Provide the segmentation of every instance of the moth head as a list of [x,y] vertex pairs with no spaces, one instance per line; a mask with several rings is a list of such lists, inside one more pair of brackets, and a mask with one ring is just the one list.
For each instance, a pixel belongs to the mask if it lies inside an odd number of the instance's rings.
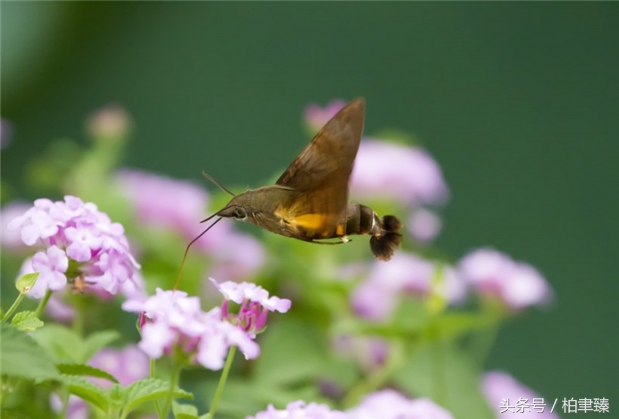
[[243,221],[247,220],[248,216],[248,209],[246,205],[244,205],[242,196],[240,195],[233,198],[223,209],[218,212],[218,215],[222,217],[231,218],[238,220]]

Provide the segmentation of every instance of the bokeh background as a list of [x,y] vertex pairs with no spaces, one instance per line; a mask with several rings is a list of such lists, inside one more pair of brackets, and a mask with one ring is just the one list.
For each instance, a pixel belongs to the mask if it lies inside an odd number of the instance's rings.
[[617,158],[619,151],[619,4],[605,3],[138,3],[1,2],[2,117],[13,124],[12,142],[2,154],[3,201],[16,197],[35,198],[25,190],[24,164],[58,137],[84,140],[84,120],[90,112],[114,101],[130,111],[135,127],[125,164],[181,178],[200,180],[204,169],[227,185],[261,186],[255,182],[281,172],[307,142],[300,115],[306,103],[363,96],[367,99],[366,133],[393,126],[412,133],[440,161],[453,196],[444,213],[445,229],[436,244],[455,258],[476,247],[489,245],[540,268],[556,291],[556,304],[545,313],[533,309],[502,329],[487,366],[506,370],[547,398],[608,397],[612,407],[619,399],[617,353],[619,216]]

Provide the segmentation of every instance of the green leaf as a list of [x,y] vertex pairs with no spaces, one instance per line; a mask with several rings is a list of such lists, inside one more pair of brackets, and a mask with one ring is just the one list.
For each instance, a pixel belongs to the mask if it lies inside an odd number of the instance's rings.
[[[322,337],[312,328],[307,324],[291,319],[286,319],[278,322],[276,327],[270,328],[268,332],[264,334],[261,344],[261,355],[256,361],[255,375],[260,378],[262,384],[287,384],[310,380],[317,378],[326,363],[325,351],[322,345]],[[304,362],[299,362],[300,358]]]
[[56,366],[61,373],[68,375],[85,376],[101,378],[111,381],[111,382],[118,383],[117,379],[113,376],[105,371],[85,364],[57,364]]
[[109,409],[109,392],[106,390],[92,383],[83,377],[71,375],[66,375],[62,374],[61,380],[66,386],[69,392],[81,398],[100,409],[104,412],[107,413]]
[[107,331],[95,332],[85,339],[83,339],[73,331],[63,326],[55,324],[48,324],[48,325],[35,331],[32,336],[37,341],[50,352],[56,363],[69,363],[84,364],[99,350],[118,338],[119,334],[115,331]]
[[28,273],[23,275],[17,279],[16,283],[16,287],[19,292],[23,294],[29,293],[36,282],[39,276],[39,272],[34,272],[32,273]]
[[86,362],[91,359],[92,356],[101,349],[107,346],[107,345],[120,338],[120,334],[116,331],[112,330],[106,330],[102,331],[93,333],[86,338],[83,345],[82,354],[82,362]]
[[433,318],[430,324],[429,323],[423,332],[424,337],[432,339],[429,340],[442,339],[456,339],[468,333],[488,326],[490,323],[487,318],[478,314],[468,313],[459,313],[447,312]]
[[3,323],[0,327],[0,371],[5,374],[24,378],[42,380],[59,378],[58,372],[52,360],[41,346],[27,334]]
[[45,324],[35,316],[35,312],[31,311],[23,311],[15,314],[11,321],[11,325],[19,330],[30,332],[35,330],[43,326]]
[[172,409],[175,419],[199,419],[198,413],[198,409],[194,406],[189,404],[181,404],[174,401]]
[[82,346],[82,342],[80,337],[73,331],[64,326],[56,324],[48,324],[47,326],[36,330],[31,336],[43,347],[45,348],[56,363],[85,363],[81,360]]
[[449,410],[455,418],[494,419],[494,414],[488,406],[480,386],[480,377],[474,364],[469,358],[452,344],[441,342],[436,342],[432,344],[423,346],[412,356],[408,363],[398,370],[394,377],[396,385],[419,397],[427,397]]
[[[147,402],[153,401],[166,396],[169,390],[169,382],[158,379],[150,378],[149,379],[141,380],[134,383],[127,387],[127,398],[123,413],[124,417],[143,404]],[[194,395],[177,387],[174,392],[174,398],[185,398],[192,399]]]

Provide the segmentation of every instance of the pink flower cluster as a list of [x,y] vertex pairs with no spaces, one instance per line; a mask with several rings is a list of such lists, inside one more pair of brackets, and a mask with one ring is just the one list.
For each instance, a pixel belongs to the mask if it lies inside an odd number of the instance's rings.
[[179,349],[191,356],[198,363],[209,369],[216,370],[223,368],[226,355],[230,347],[238,346],[248,360],[259,356],[260,349],[254,341],[256,329],[255,325],[263,327],[266,316],[265,310],[287,311],[291,302],[274,297],[268,298],[268,293],[261,288],[251,284],[241,284],[225,283],[217,287],[226,290],[227,295],[232,295],[237,300],[245,301],[251,295],[251,302],[257,304],[242,305],[247,308],[240,314],[234,324],[228,321],[227,304],[224,304],[225,310],[217,307],[207,312],[201,310],[199,297],[189,297],[186,293],[179,291],[165,291],[157,289],[156,294],[144,300],[132,299],[125,301],[122,309],[132,312],[145,313],[147,320],[141,328],[142,338],[138,346],[152,358],[158,358],[164,354],[171,354],[174,349]]
[[439,267],[434,263],[411,254],[400,251],[393,256],[389,263],[375,262],[366,278],[352,293],[352,305],[354,309],[360,316],[376,321],[386,320],[392,313],[401,297],[406,294],[423,298],[432,291],[441,294],[446,300],[452,304],[460,303],[466,297],[466,285],[453,268],[445,268],[437,289],[432,290],[432,280]]
[[367,395],[358,406],[345,412],[332,410],[326,405],[314,403],[307,403],[301,400],[289,403],[284,410],[275,409],[271,403],[266,410],[258,413],[254,416],[247,417],[246,419],[285,419],[289,418],[302,419],[373,419],[377,418],[386,419],[453,419],[452,414],[430,400],[425,398],[413,400],[407,398],[394,390],[383,390]]
[[66,195],[64,201],[53,202],[48,199],[39,199],[34,202],[34,206],[8,224],[8,229],[13,230],[19,229],[22,241],[28,246],[32,246],[42,249],[23,263],[22,272],[35,271],[41,273],[29,295],[35,298],[42,298],[47,290],[57,291],[63,289],[67,284],[67,279],[83,278],[86,284],[100,288],[111,294],[116,294],[125,281],[132,281],[135,272],[139,267],[129,250],[129,245],[122,226],[117,223],[113,223],[105,213],[99,211],[94,203],[84,203],[78,198]]
[[256,413],[256,415],[247,417],[246,419],[286,419],[290,418],[301,419],[349,419],[349,416],[343,412],[335,410],[331,410],[327,405],[315,403],[314,402],[308,403],[301,400],[289,403],[284,410],[277,409],[271,404],[269,404],[266,410],[261,412]]
[[[269,297],[268,291],[252,283],[238,283],[227,281],[220,284],[212,278],[209,278],[212,284],[223,294],[225,299],[222,305],[222,318],[227,320],[243,329],[252,338],[265,327],[267,316],[269,311],[277,311],[281,313],[285,313],[290,309],[291,301],[287,299],[282,299],[276,296]],[[229,305],[230,300],[241,306],[237,314],[231,313]]]
[[512,309],[519,310],[534,305],[543,305],[549,303],[552,299],[552,290],[543,276],[533,267],[527,263],[515,261],[507,255],[492,249],[484,248],[473,251],[460,260],[458,267],[462,276],[482,297],[496,299]]

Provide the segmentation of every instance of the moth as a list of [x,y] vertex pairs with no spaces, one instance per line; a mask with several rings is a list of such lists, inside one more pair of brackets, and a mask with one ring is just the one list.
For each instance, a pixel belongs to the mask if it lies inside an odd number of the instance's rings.
[[387,215],[381,218],[368,206],[348,201],[349,180],[360,143],[364,123],[365,99],[359,98],[347,104],[325,125],[272,186],[265,186],[236,195],[222,186],[209,176],[204,175],[233,197],[222,209],[203,221],[207,221],[216,216],[220,217],[209,228],[224,217],[249,222],[274,233],[313,243],[324,244],[340,244],[348,242],[348,235],[370,235],[370,246],[375,258],[388,262],[401,243],[403,237],[398,231],[403,225],[394,215]]

